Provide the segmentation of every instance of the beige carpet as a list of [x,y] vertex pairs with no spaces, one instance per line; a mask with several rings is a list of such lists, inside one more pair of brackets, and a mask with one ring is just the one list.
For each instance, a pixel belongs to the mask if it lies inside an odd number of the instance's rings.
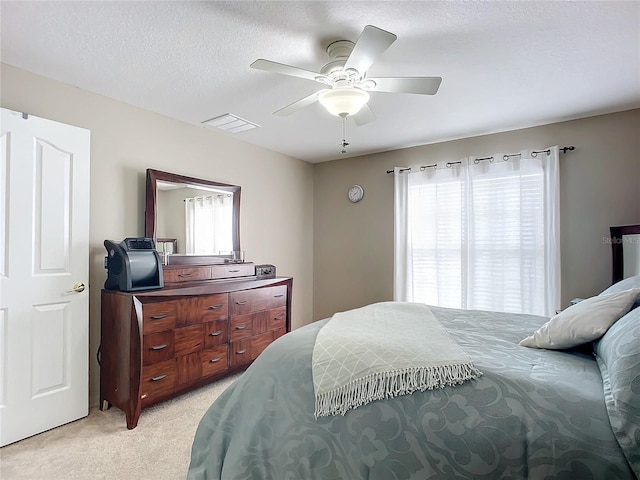
[[239,375],[236,375],[144,410],[135,429],[127,430],[124,414],[114,407],[104,412],[93,408],[88,417],[7,446],[0,450],[0,480],[86,480],[90,479],[131,480],[168,480],[185,479],[189,463],[191,444],[199,421],[211,404]]

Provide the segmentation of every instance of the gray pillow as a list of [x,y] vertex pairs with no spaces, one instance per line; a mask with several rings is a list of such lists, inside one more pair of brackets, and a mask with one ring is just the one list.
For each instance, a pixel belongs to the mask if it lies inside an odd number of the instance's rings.
[[[600,295],[615,293],[634,288],[640,288],[640,275],[628,277],[612,285],[599,294]],[[631,308],[632,310],[640,306],[640,297],[638,297],[635,302]]]
[[603,381],[606,406],[612,428],[618,441],[634,472],[640,479],[640,449],[638,445],[640,441],[640,308],[628,313],[614,323],[604,336],[594,344],[594,350]]
[[615,322],[629,312],[631,307],[640,295],[640,287],[616,293],[595,296],[580,302],[569,307],[553,317],[531,335],[522,340],[519,345],[534,348],[557,349],[566,349],[592,341],[602,337]]

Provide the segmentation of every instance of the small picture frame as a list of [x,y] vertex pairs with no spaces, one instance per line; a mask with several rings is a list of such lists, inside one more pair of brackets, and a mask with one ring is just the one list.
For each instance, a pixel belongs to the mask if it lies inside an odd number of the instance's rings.
[[177,238],[157,238],[156,243],[156,250],[163,253],[168,254],[177,254]]

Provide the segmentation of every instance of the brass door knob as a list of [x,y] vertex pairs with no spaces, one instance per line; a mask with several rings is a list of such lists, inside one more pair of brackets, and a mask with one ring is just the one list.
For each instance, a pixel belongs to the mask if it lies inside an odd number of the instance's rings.
[[75,283],[72,288],[72,289],[66,291],[65,293],[80,293],[84,291],[85,287],[84,283],[78,282],[80,283]]

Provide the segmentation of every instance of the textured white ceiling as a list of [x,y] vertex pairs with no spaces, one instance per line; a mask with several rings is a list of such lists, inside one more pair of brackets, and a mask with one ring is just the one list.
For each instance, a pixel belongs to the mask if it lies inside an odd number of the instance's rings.
[[[484,2],[454,1],[441,2],[351,1],[248,2],[108,1],[5,1],[0,1],[2,62],[195,125],[223,113],[232,113],[263,127],[233,135],[237,139],[312,162],[316,162],[508,130],[640,107],[640,1],[573,2],[557,1]],[[329,60],[324,48],[337,39],[356,40],[367,23],[397,34],[398,40],[369,68],[368,76],[440,76],[444,78],[437,96],[373,93],[369,103],[378,120],[360,127],[347,123],[348,154],[341,155],[342,123],[315,104],[289,117],[274,117],[272,112],[322,88],[319,83],[248,68],[255,59],[263,58],[316,71]]]

